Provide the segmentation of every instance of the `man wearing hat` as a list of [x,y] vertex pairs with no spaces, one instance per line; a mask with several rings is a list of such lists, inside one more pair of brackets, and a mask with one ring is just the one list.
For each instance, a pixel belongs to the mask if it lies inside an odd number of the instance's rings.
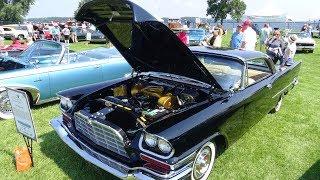
[[255,51],[255,49],[257,41],[257,35],[255,31],[254,31],[252,27],[252,23],[249,19],[245,21],[244,22],[242,26],[243,38],[241,46],[241,49],[244,50]]
[[293,64],[293,60],[296,52],[296,41],[298,37],[296,37],[298,36],[294,34],[292,35],[288,38],[288,44],[284,52],[283,61],[281,64],[281,70],[283,70],[285,65],[289,66]]

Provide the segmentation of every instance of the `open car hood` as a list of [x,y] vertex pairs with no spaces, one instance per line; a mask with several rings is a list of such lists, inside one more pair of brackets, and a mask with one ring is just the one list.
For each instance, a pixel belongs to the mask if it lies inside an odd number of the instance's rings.
[[221,88],[208,71],[191,51],[188,47],[184,45],[170,29],[142,8],[134,3],[126,0],[91,0],[83,5],[78,11],[76,17],[77,21],[86,21],[95,25],[112,43],[119,51],[133,68],[135,71],[142,72],[147,72],[151,71],[168,73],[180,75],[195,79],[212,85],[217,88]]

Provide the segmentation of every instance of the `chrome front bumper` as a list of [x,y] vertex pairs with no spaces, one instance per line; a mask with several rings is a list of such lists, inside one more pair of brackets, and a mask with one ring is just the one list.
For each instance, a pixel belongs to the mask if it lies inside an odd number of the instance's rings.
[[[51,125],[62,140],[72,149],[79,155],[87,161],[95,165],[121,179],[141,179],[145,180],[158,179],[179,179],[184,177],[191,173],[192,168],[192,164],[189,164],[181,168],[175,172],[171,172],[170,174],[164,175],[156,173],[150,170],[143,167],[137,167],[131,168],[114,160],[113,159],[100,154],[91,149],[75,137],[71,135],[65,127],[62,122],[62,117],[54,118],[50,123]],[[126,173],[112,167],[111,168],[111,164],[115,164],[128,170],[128,173]],[[102,157],[111,163],[104,163],[97,158],[99,156],[104,156]],[[76,145],[79,144],[86,149],[91,151],[90,155],[87,151],[86,151],[79,147],[80,146]],[[148,174],[152,174],[155,178],[147,175]],[[77,140],[77,144],[76,144],[73,139]],[[92,153],[96,154],[93,157]],[[72,136],[72,139],[69,137]]]

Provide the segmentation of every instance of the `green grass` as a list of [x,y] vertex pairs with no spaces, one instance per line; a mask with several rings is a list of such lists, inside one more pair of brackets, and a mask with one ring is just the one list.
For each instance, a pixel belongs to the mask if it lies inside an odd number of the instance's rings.
[[[279,113],[268,115],[251,128],[247,133],[228,149],[217,159],[214,169],[209,179],[320,179],[320,124],[319,120],[320,114],[320,47],[312,54],[298,54],[295,59],[303,63],[300,75],[300,84],[285,97],[282,108]],[[32,110],[36,126],[39,141],[34,144],[34,153],[35,167],[27,172],[21,173],[16,173],[13,158],[13,151],[15,147],[24,145],[22,137],[16,133],[15,126],[13,121],[0,121],[0,169],[1,179],[113,179],[111,175],[85,161],[76,154],[61,141],[49,124],[49,121],[60,114],[57,103],[50,103],[45,105],[37,107]],[[77,51],[89,49],[102,45],[92,45],[84,43],[72,44],[70,48]],[[228,44],[230,36],[226,36],[223,44]],[[320,41],[316,40],[319,45]]]

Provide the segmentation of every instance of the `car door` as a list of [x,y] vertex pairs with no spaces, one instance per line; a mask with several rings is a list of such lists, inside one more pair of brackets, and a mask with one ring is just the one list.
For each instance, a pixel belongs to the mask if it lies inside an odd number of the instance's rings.
[[272,86],[272,84],[276,78],[275,72],[270,65],[266,58],[259,58],[247,61],[246,76],[246,85],[245,89],[247,94],[250,95],[245,101],[245,113],[244,118],[249,128],[255,124],[262,118],[269,113],[274,106],[277,100],[272,97],[276,94],[275,91],[276,91]]
[[101,67],[102,79],[104,81],[120,78],[131,73],[132,69],[130,65],[128,63],[115,48],[98,48],[100,49],[96,49],[93,51],[89,51],[84,54],[94,59]]
[[51,92],[54,96],[58,91],[64,90],[75,87],[85,85],[96,83],[102,81],[101,65],[99,63],[84,55],[76,54],[65,54],[63,60],[58,64],[56,66],[53,71],[49,73],[50,78]]

